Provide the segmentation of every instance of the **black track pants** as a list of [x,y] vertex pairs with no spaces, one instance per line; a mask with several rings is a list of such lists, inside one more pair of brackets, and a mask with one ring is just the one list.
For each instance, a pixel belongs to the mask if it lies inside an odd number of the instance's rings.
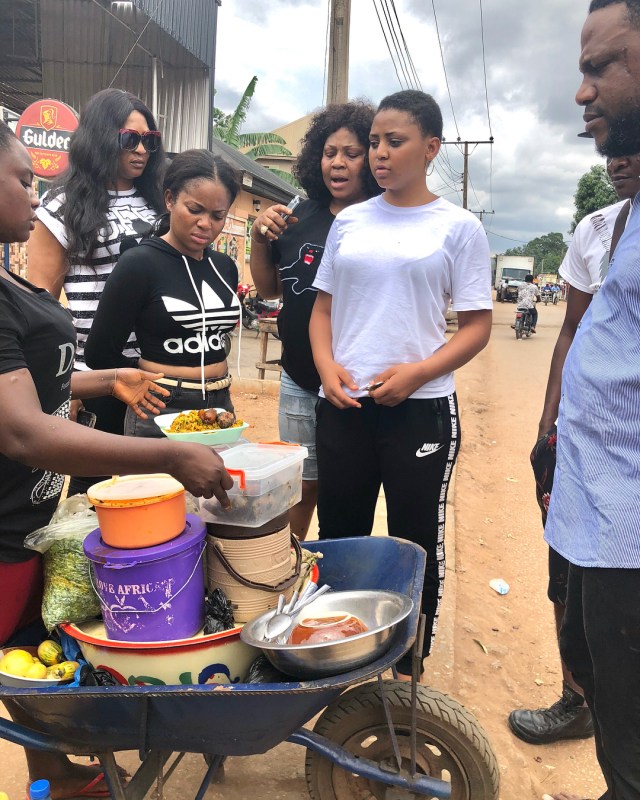
[[[444,538],[446,499],[451,472],[459,449],[460,437],[456,395],[447,397],[419,400],[407,400],[395,407],[378,406],[371,398],[361,398],[362,408],[340,410],[324,399],[319,400],[317,410],[318,514],[321,539],[369,535],[372,529],[376,502],[381,484],[385,489],[388,535],[409,540],[423,547],[428,554],[421,607],[427,623],[423,655],[428,655],[435,632],[445,576]],[[406,662],[398,665],[402,672],[411,672]]]

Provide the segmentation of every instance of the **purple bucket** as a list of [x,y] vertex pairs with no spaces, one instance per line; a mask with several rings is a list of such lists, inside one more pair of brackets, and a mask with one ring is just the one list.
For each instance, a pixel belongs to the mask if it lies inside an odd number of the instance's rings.
[[203,558],[206,532],[204,523],[196,516],[187,514],[187,525],[183,533],[168,542],[152,547],[137,549],[114,549],[103,543],[98,528],[88,535],[84,542],[84,554],[92,561],[94,588],[100,600],[107,638],[111,640],[142,642],[156,642],[189,638],[198,632],[204,624],[204,604],[205,592]]

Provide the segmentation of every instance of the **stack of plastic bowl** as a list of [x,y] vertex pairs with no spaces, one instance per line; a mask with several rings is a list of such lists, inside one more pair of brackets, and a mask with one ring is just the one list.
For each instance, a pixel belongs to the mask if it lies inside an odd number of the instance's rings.
[[[281,592],[289,599],[300,574],[301,554],[297,538],[291,535],[288,523],[288,510],[301,499],[302,481],[302,463],[308,452],[306,448],[296,445],[245,443],[220,453],[227,469],[234,478],[234,485],[228,493],[231,500],[231,508],[225,511],[215,499],[201,501],[201,517],[207,524],[207,576],[209,589],[219,588],[225,593],[232,605],[236,622],[246,622],[275,606]],[[292,559],[292,547],[296,555]]]

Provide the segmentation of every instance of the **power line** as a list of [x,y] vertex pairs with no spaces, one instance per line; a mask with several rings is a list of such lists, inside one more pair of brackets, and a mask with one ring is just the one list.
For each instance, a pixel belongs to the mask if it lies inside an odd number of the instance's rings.
[[409,88],[413,88],[411,76],[409,74],[405,58],[400,49],[400,44],[398,35],[393,25],[389,8],[388,0],[381,0],[381,4],[388,29],[393,43],[395,53],[406,83]]
[[403,85],[399,75],[390,45],[382,22],[378,8],[374,0],[374,7],[383,36],[388,49],[391,60],[395,70],[399,85],[402,89],[406,88]]
[[166,0],[158,0],[154,8],[150,13],[147,21],[142,30],[134,42],[122,63],[113,77],[108,88],[111,88],[119,74],[124,67],[128,59],[142,37],[147,28],[152,21],[153,17],[159,9],[159,8]]
[[443,68],[446,86],[450,102],[454,123],[458,139],[460,139],[460,135],[457,122],[455,115],[451,93],[446,70],[442,45],[440,37],[435,6],[435,0],[432,0],[432,5],[436,30]]
[[395,0],[391,0],[391,4],[396,20],[397,26],[403,45],[404,50],[406,53],[408,61],[410,65],[412,74],[414,79],[415,87],[413,88],[422,89],[422,85],[418,76],[416,68],[410,53],[403,33],[402,28],[395,5]]
[[520,240],[510,237],[505,236],[491,231],[491,235],[496,236],[500,238],[519,243],[524,244],[528,244],[530,240]]
[[484,79],[485,97],[487,114],[489,131],[490,138],[492,138],[492,130],[489,106],[487,84],[486,62],[485,57],[484,30],[482,0],[479,0],[480,13],[481,31],[482,53],[483,67]]

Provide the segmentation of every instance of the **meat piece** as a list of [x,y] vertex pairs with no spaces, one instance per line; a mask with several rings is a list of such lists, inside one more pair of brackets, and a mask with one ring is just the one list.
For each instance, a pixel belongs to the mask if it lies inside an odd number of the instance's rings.
[[236,422],[236,418],[234,413],[228,411],[220,412],[217,417],[217,421],[221,429],[222,428],[229,428]]
[[216,409],[211,408],[209,409],[199,409],[198,414],[199,418],[206,424],[214,424],[217,420],[218,414]]

